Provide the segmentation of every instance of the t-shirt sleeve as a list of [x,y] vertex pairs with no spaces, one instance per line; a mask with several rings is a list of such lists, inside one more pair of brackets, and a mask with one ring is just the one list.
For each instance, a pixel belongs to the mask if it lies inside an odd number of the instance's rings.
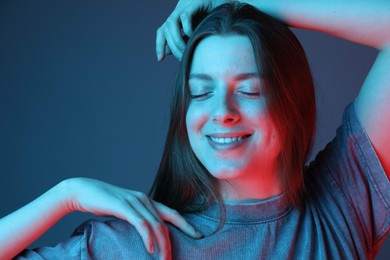
[[26,249],[14,258],[18,260],[25,259],[71,259],[86,259],[84,253],[88,247],[88,238],[91,230],[91,226],[86,223],[84,223],[78,227],[68,239],[59,243],[55,246],[51,247],[41,247],[33,249]]
[[21,252],[15,259],[139,259],[155,259],[156,255],[149,255],[145,248],[141,237],[133,226],[127,222],[117,219],[113,219],[104,222],[95,220],[89,220],[80,225],[73,233],[70,238],[60,243],[53,247],[42,247],[34,249],[28,249]]
[[323,151],[320,152],[314,162],[309,167],[309,172],[315,180],[314,185],[317,190],[321,190],[332,195],[323,195],[330,197],[335,201],[338,207],[346,205],[344,211],[347,212],[344,216],[345,218],[352,217],[355,225],[359,226],[350,228],[359,228],[359,233],[363,236],[370,251],[377,252],[384,241],[388,233],[390,224],[390,184],[385,172],[363,127],[356,114],[355,103],[351,103],[344,112],[342,125],[338,129],[335,139],[330,142]]

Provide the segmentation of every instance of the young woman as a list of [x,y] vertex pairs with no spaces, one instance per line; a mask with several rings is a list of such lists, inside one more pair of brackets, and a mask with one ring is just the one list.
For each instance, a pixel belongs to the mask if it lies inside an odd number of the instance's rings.
[[[75,210],[115,216],[122,219],[105,222],[90,221],[79,227],[71,238],[51,248],[24,251],[19,257],[110,258],[148,258],[157,249],[161,258],[272,258],[340,258],[344,259],[373,258],[388,234],[390,187],[386,173],[390,173],[390,156],[386,149],[390,141],[388,121],[390,108],[386,98],[390,97],[390,77],[387,72],[390,68],[390,33],[387,29],[390,19],[390,5],[384,1],[317,1],[262,1],[251,3],[255,7],[293,26],[326,31],[342,37],[378,48],[380,53],[356,101],[347,107],[336,137],[307,168],[303,168],[315,133],[315,102],[312,78],[301,46],[285,25],[247,5],[243,6],[237,4],[222,6],[214,10],[191,32],[190,16],[202,8],[213,9],[222,2],[180,1],[172,14],[157,33],[157,55],[160,60],[171,51],[181,62],[174,95],[169,133],[158,174],[152,190],[153,200],[138,192],[126,190],[95,180],[78,178],[65,180],[31,203],[0,220],[1,258],[12,258],[63,216]],[[179,23],[190,38],[185,46],[181,37]],[[166,226],[163,221],[174,224]]]

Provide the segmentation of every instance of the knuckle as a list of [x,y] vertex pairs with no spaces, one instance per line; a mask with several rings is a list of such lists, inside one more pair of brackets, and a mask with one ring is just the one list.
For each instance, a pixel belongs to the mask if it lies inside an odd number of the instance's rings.
[[180,19],[183,20],[187,20],[190,16],[191,15],[187,12],[183,11],[180,15]]
[[173,221],[174,223],[176,218],[171,215],[169,215],[165,217],[165,219],[166,221],[172,223]]
[[163,25],[158,28],[157,27],[156,33],[159,34],[163,32],[164,30],[165,24],[163,24]]
[[165,215],[164,220],[168,221],[167,222],[180,224],[182,225],[186,223],[187,223],[186,219],[182,217],[182,216],[177,210],[173,209],[169,209],[167,213]]
[[177,210],[169,208],[167,208],[167,213],[169,218],[176,218],[180,216],[179,212]]
[[183,11],[179,9],[175,9],[168,18],[169,20],[169,18],[173,20],[178,20],[176,19],[180,16],[178,15]]
[[170,27],[176,24],[176,20],[171,17],[169,17],[166,21],[167,26]]
[[128,202],[128,203],[133,204],[134,203],[136,198],[134,198],[136,197],[131,195],[126,198]]
[[157,230],[163,233],[166,233],[168,231],[168,227],[164,224],[160,222],[161,223],[157,223],[156,228]]
[[117,202],[112,205],[115,205],[116,208],[121,209],[126,209],[128,207],[128,203],[124,200],[122,199],[120,199],[116,201]]
[[149,229],[149,225],[147,221],[144,219],[139,219],[137,224],[140,228],[144,230],[148,230]]
[[136,197],[140,199],[144,199],[146,196],[143,192],[137,191],[135,194]]
[[165,35],[169,34],[169,30],[168,25],[164,27],[163,30],[163,34]]
[[170,209],[170,213],[175,216],[179,216],[179,212],[175,209]]
[[149,197],[144,193],[140,193],[138,198],[143,201],[145,201],[149,200]]

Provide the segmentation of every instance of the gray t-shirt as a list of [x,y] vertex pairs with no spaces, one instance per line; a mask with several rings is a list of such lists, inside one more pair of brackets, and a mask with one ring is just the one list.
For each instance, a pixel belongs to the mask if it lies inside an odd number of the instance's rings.
[[[390,197],[390,185],[385,173],[365,132],[357,117],[354,103],[347,107],[344,113],[342,126],[337,130],[336,138],[321,151],[307,169],[307,195],[302,206],[291,208],[283,194],[263,201],[245,204],[226,204],[227,215],[225,224],[219,232],[213,233],[219,222],[219,208],[215,204],[204,212],[185,216],[205,237],[201,239],[192,239],[173,226],[169,225],[174,259],[355,259],[373,259],[386,237],[389,229]],[[91,220],[77,228],[72,237],[54,247],[46,247],[24,251],[19,255],[20,259],[27,258],[84,259],[158,259],[157,255],[150,255],[145,249],[140,236],[132,225],[122,220],[115,219],[104,222]]]

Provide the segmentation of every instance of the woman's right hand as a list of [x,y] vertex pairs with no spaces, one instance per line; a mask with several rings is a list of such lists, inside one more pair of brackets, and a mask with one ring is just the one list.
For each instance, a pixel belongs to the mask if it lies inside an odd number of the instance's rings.
[[152,254],[155,252],[154,243],[158,247],[161,259],[171,259],[171,247],[169,231],[164,221],[171,223],[188,235],[195,238],[201,238],[202,234],[197,231],[175,210],[168,207],[149,198],[148,196],[141,192],[126,189],[103,182],[98,180],[85,178],[73,178],[64,181],[64,185],[71,192],[67,202],[68,211],[76,211],[89,212],[96,215],[114,216],[127,221],[134,226],[141,236],[147,251]]
[[189,37],[192,33],[192,17],[198,10],[203,9],[207,11],[211,11],[218,6],[225,3],[231,2],[232,0],[179,0],[175,8],[163,24],[157,29],[156,36],[156,53],[158,61],[162,61],[166,55],[173,54],[180,61],[185,45],[183,38],[182,32]]

